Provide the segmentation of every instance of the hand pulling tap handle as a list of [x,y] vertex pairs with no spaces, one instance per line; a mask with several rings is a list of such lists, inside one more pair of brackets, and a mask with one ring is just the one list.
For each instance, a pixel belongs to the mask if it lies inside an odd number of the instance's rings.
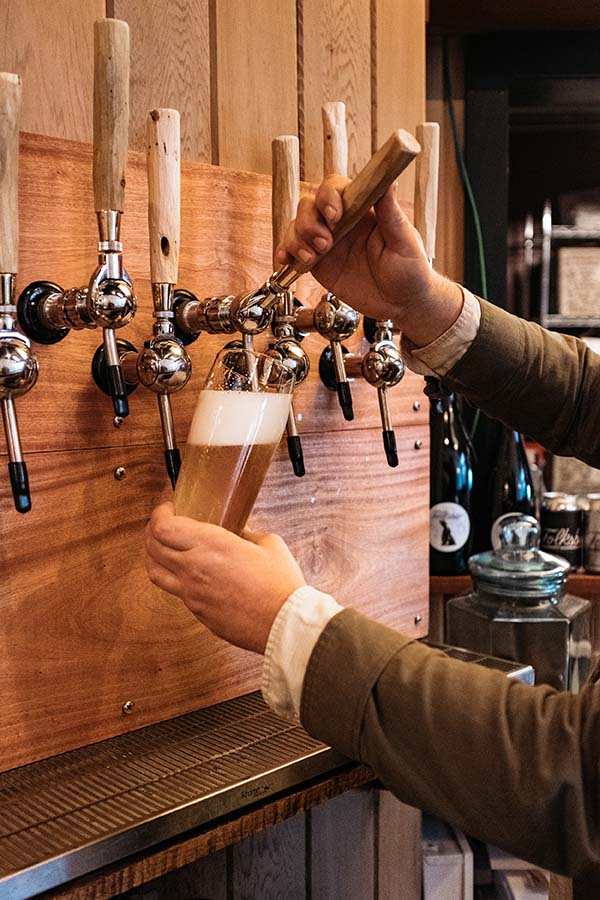
[[[129,25],[124,21],[107,18],[94,22],[94,89],[93,112],[93,184],[95,209],[97,213],[101,244],[106,242],[106,250],[112,244],[112,250],[120,249],[120,215],[124,210],[129,117]],[[115,415],[123,419],[129,413],[127,396],[113,328],[103,327],[104,348],[107,367],[106,375]]]
[[[278,266],[275,258],[277,248],[282,241],[290,223],[295,217],[299,199],[299,140],[294,134],[276,137],[272,142],[272,224],[273,246],[273,265]],[[297,428],[292,399],[286,428],[288,453],[294,473],[298,478],[306,475],[301,441]]]
[[[388,188],[420,152],[420,146],[414,137],[407,132],[401,129],[394,132],[357,175],[346,187],[342,194],[344,210],[342,217],[331,230],[336,243],[350,232],[372,206],[381,198]],[[273,276],[271,280],[277,287],[285,289],[291,286],[297,277],[311,270],[312,264],[307,266],[297,262],[292,265],[281,267]]]
[[21,103],[21,81],[18,75],[0,72],[0,403],[9,459],[8,468],[15,508],[22,513],[29,511],[31,507],[27,468],[22,455],[14,398],[27,392],[36,382],[38,371],[37,361],[29,349],[29,341],[17,330],[14,294],[14,277],[18,269],[18,167],[19,137],[18,120]]
[[[177,283],[180,240],[180,115],[176,109],[155,109],[149,113],[146,132],[148,184],[148,218],[150,246],[150,265],[154,304],[155,336],[163,336],[163,340],[178,343],[175,349],[170,343],[168,355],[173,356],[172,350],[176,350],[177,361],[183,366],[182,352],[189,367],[187,356],[174,337],[173,328],[173,287]],[[182,461],[177,447],[169,393],[174,387],[172,379],[166,382],[165,389],[156,393],[165,448],[165,464],[174,490]]]

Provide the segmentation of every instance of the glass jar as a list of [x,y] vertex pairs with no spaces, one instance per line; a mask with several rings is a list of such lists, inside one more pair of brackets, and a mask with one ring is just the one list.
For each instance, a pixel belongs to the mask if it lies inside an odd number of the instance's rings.
[[539,550],[540,527],[533,517],[515,513],[504,517],[499,535],[500,547],[471,557],[468,564],[475,584],[472,593],[449,600],[446,613],[447,642],[467,649],[533,665],[536,683],[546,683],[562,690],[578,691],[589,678],[591,661],[591,604],[586,600],[567,593],[565,587],[570,566],[566,560]]

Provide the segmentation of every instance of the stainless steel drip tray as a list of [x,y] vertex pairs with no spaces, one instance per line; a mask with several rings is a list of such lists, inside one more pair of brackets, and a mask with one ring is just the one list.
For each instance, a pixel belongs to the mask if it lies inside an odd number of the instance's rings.
[[4,900],[25,900],[139,851],[349,763],[346,758],[310,737],[299,725],[281,720],[268,709],[257,692],[86,747],[0,774],[0,897]]

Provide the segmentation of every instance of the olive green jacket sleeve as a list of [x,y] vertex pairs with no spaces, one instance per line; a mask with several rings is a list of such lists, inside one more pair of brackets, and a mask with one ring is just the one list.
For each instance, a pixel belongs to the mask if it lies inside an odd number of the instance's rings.
[[301,722],[310,733],[352,758],[369,764],[383,783],[405,802],[432,813],[470,834],[548,869],[573,876],[596,891],[588,896],[600,898],[600,686],[588,685],[578,696],[545,686],[533,687],[508,678],[501,673],[456,660],[371,620],[352,609],[346,609],[329,621],[311,656],[302,688]]
[[482,315],[478,335],[465,355],[444,379],[446,384],[465,396],[490,416],[533,438],[549,450],[559,455],[574,456],[593,466],[600,466],[600,358],[579,339],[546,331],[537,325],[514,316],[480,299]]
[[[556,872],[576,876],[575,896],[600,898],[600,686],[588,685],[579,696],[557,692],[546,686],[531,687],[506,678],[503,674],[456,661],[349,609],[331,619],[311,655],[303,686],[301,716],[307,731],[352,757],[370,764],[382,781],[404,801],[429,811],[473,835]],[[576,456],[593,465],[600,465],[600,360],[581,341],[545,331],[482,301],[481,327],[473,344],[444,381],[495,418],[531,436],[555,453]]]

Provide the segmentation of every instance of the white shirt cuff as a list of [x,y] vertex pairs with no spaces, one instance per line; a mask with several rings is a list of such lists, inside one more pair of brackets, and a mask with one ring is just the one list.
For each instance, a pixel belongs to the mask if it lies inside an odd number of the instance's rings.
[[308,586],[303,586],[295,591],[281,608],[272,626],[266,646],[262,677],[262,694],[267,704],[280,716],[290,719],[299,718],[303,681],[311,654],[322,632],[330,620],[343,609],[332,597]]
[[452,326],[435,340],[424,347],[418,348],[402,334],[401,349],[403,359],[407,367],[418,374],[442,377],[448,373],[464,355],[474,341],[478,333],[481,319],[481,308],[477,298],[462,286],[464,300],[462,311]]

